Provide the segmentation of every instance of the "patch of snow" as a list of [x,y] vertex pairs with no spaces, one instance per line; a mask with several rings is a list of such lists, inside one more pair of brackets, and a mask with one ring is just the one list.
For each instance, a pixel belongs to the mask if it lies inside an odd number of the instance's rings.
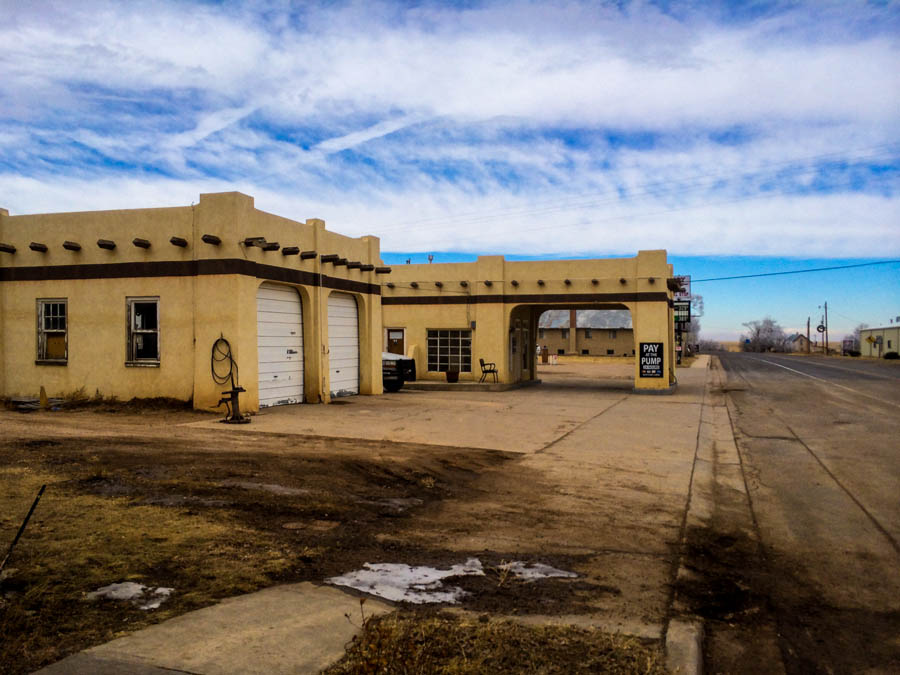
[[174,588],[160,587],[153,588],[134,582],[122,582],[108,585],[86,594],[87,600],[106,599],[124,601],[129,601],[144,610],[157,609],[173,592]]
[[467,576],[484,576],[481,562],[475,558],[470,558],[464,564],[454,565],[445,570],[424,566],[411,566],[403,564],[387,563],[365,564],[364,569],[328,579],[327,583],[348,587],[393,601],[402,601],[416,604],[433,603],[457,603],[467,593],[457,586],[445,587],[443,581],[454,577]]
[[158,587],[144,596],[145,602],[138,605],[140,609],[145,610],[157,609],[164,601],[168,599],[174,590],[173,588],[163,587]]
[[93,592],[88,593],[86,597],[90,600],[99,599],[124,600],[132,600],[144,594],[147,587],[141,584],[134,582],[124,582],[120,583],[115,583],[100,588]]
[[[344,586],[393,601],[409,602],[414,604],[435,603],[458,603],[467,593],[461,587],[444,585],[444,580],[464,576],[484,576],[482,563],[476,558],[470,558],[463,564],[454,565],[447,569],[391,563],[365,564],[363,569],[327,579],[328,584]],[[527,583],[546,578],[577,578],[576,573],[555,568],[542,563],[527,563],[518,560],[498,566]]]
[[577,573],[561,570],[542,563],[525,563],[521,561],[515,561],[498,566],[502,569],[507,569],[518,578],[529,582],[544,578],[556,577],[557,578],[577,578]]

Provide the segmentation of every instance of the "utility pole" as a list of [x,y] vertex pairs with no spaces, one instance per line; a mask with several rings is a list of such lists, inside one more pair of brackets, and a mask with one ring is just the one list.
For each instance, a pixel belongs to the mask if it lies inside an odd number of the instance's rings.
[[828,355],[829,334],[828,329],[828,319],[827,300],[824,304],[825,320],[824,322],[825,326],[825,355]]
[[807,354],[810,354],[811,350],[810,331],[810,318],[812,318],[808,316],[807,323],[807,335],[806,333],[807,341],[807,346],[806,350]]

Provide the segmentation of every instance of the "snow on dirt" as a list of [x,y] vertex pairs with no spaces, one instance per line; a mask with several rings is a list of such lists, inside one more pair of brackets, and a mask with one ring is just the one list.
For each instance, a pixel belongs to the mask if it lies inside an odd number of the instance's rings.
[[146,610],[157,609],[170,596],[174,589],[165,587],[152,588],[135,582],[123,582],[107,585],[85,595],[88,600],[104,599],[126,601],[130,601],[141,609]]
[[506,569],[518,578],[527,582],[534,581],[544,578],[577,578],[577,573],[558,569],[542,563],[526,563],[519,561],[499,565],[500,569]]
[[[328,584],[344,586],[389,600],[418,604],[433,603],[457,603],[468,593],[458,586],[445,586],[445,580],[463,576],[484,576],[484,569],[480,560],[470,557],[465,563],[455,565],[443,570],[425,566],[413,566],[395,563],[365,563],[363,569],[327,579]],[[550,577],[575,578],[577,574],[539,563],[528,563],[514,561],[498,567],[527,582]]]
[[365,563],[364,569],[328,579],[327,583],[345,586],[390,600],[408,602],[417,604],[432,603],[457,603],[465,594],[465,590],[455,586],[447,588],[442,583],[444,579],[463,576],[484,576],[483,567],[478,559],[470,558],[464,564],[452,566],[445,570],[424,566],[414,566],[392,563]]

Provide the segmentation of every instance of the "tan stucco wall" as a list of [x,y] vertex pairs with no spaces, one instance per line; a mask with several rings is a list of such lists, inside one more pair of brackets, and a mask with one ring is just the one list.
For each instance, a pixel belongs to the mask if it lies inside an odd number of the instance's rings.
[[[34,395],[43,384],[50,395],[62,395],[84,387],[87,393],[123,398],[164,396],[192,400],[198,409],[217,404],[224,386],[214,384],[210,372],[210,353],[214,341],[222,335],[230,342],[242,385],[247,391],[241,406],[251,410],[258,408],[257,322],[256,295],[259,285],[268,279],[298,288],[304,317],[305,395],[309,402],[328,401],[327,298],[335,284],[358,299],[360,332],[360,393],[381,394],[381,315],[377,273],[320,262],[322,255],[335,254],[350,261],[381,266],[379,240],[371,236],[351,238],[326,230],[324,221],[313,219],[301,223],[257,210],[252,197],[238,193],[201,195],[198,205],[184,207],[12,216],[0,209],[0,242],[17,247],[15,254],[0,253],[0,361],[0,395]],[[158,296],[160,300],[160,367],[126,367],[126,296]],[[69,355],[65,366],[36,365],[36,298],[52,298],[68,299]],[[309,260],[242,244],[249,236],[318,253]],[[71,279],[20,281],[21,274],[57,274],[66,269]],[[79,242],[83,248],[75,253],[62,248],[64,240]],[[134,237],[150,240],[152,246],[147,250],[131,244]],[[114,251],[98,248],[98,238],[116,242]],[[221,238],[218,247],[201,241],[205,233]],[[48,245],[47,253],[29,250],[30,241]],[[185,248],[168,243],[172,235],[189,241]],[[207,264],[202,273],[184,271],[196,262]],[[302,282],[288,281],[300,273],[310,274]],[[265,267],[240,267],[245,260]],[[312,281],[322,274],[322,286]],[[118,278],[95,278],[112,274]]]
[[[406,329],[407,353],[416,359],[418,376],[425,379],[442,379],[444,374],[427,372],[427,329],[468,329],[474,320],[472,351],[473,373],[460,375],[461,380],[480,378],[478,358],[497,363],[500,381],[513,382],[535,376],[533,366],[523,374],[519,359],[512,360],[509,347],[511,330],[515,330],[519,346],[528,328],[529,361],[534,358],[538,316],[547,309],[574,308],[627,309],[631,311],[635,346],[641,342],[662,342],[666,375],[662,378],[640,378],[637,360],[635,367],[635,387],[641,389],[667,389],[674,381],[674,334],[667,281],[672,275],[672,267],[667,263],[665,251],[643,251],[631,258],[559,261],[506,261],[500,256],[483,256],[473,263],[461,263],[394,266],[389,282],[382,287],[383,325]],[[652,294],[657,300],[638,299],[642,294]]]
[[[191,398],[193,386],[194,354],[190,315],[192,278],[166,278],[162,279],[115,279],[21,282],[12,290],[4,283],[0,289],[4,296],[3,329],[5,348],[6,395],[28,395],[37,392],[43,385],[51,396],[66,395],[82,388],[89,397],[97,393],[127,399],[135,397],[166,396],[183,400]],[[158,296],[160,300],[160,349],[163,356],[159,367],[126,367],[126,297]],[[36,365],[36,301],[40,298],[66,298],[68,302],[68,365]]]
[[[540,329],[537,343],[548,348],[550,354],[558,354],[561,348],[564,354],[569,353],[581,354],[586,348],[591,356],[606,356],[609,349],[614,351],[614,356],[633,356],[635,348],[633,332],[630,328],[620,328],[616,329],[600,328],[591,328],[591,338],[586,337],[587,328],[577,328],[575,352],[570,351],[569,337],[563,338],[562,334],[565,329],[557,328]],[[611,331],[616,333],[615,339],[610,337]],[[544,330],[544,335],[540,338],[540,330]]]

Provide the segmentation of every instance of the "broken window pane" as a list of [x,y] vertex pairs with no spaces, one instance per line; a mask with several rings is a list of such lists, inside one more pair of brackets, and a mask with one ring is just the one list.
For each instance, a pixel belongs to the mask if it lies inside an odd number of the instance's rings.
[[133,306],[134,308],[134,328],[137,330],[155,330],[158,328],[157,315],[157,308],[158,306],[156,302],[135,302]]
[[134,359],[145,359],[154,360],[158,358],[158,333],[144,333],[135,335],[135,340]]

